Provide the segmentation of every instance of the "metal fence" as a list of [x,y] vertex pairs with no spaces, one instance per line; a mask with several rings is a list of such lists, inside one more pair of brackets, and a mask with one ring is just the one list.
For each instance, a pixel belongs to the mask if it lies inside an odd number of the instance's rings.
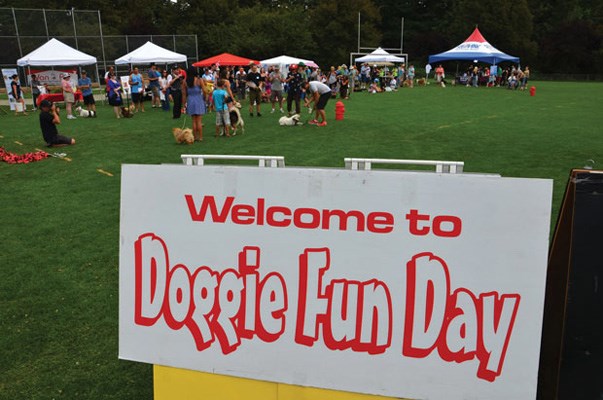
[[78,10],[74,8],[67,10],[0,8],[0,67],[15,67],[18,59],[34,50],[52,38],[59,40],[68,45],[97,58],[98,69],[105,71],[109,65],[113,65],[114,60],[150,41],[164,48],[186,55],[190,63],[198,60],[198,46],[197,35],[104,35],[100,11],[96,10]]

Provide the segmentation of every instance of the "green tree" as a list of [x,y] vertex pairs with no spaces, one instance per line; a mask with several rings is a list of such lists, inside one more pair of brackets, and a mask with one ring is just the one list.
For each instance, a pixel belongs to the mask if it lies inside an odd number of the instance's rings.
[[[426,61],[428,55],[446,50],[453,44],[442,28],[444,24],[444,17],[448,12],[450,1],[408,0],[403,1],[393,0],[375,0],[381,15],[381,22],[379,28],[383,34],[382,46],[389,48],[398,48],[402,45],[404,52],[409,54],[410,60]],[[402,18],[404,19],[402,28]]]
[[362,22],[361,26],[362,38],[361,46],[379,46],[382,37],[376,26],[380,21],[380,16],[377,8],[371,0],[319,0],[314,8],[310,9],[310,16],[307,28],[311,30],[315,49],[315,60],[325,66],[330,65],[339,65],[349,60],[349,53],[357,50],[357,29],[358,13],[361,13]]
[[603,73],[603,5],[601,1],[578,0],[570,0],[566,1],[554,0],[547,2],[531,0],[530,4],[533,9],[537,29],[534,33],[534,38],[538,41],[540,52],[538,70],[543,72],[578,73]]
[[446,30],[451,37],[457,38],[457,43],[469,36],[469,35],[477,25],[485,38],[495,47],[504,52],[521,58],[524,64],[535,58],[537,54],[537,44],[532,40],[533,28],[533,17],[527,0],[500,0],[496,1],[472,0],[456,0],[450,10],[448,17],[451,22]]

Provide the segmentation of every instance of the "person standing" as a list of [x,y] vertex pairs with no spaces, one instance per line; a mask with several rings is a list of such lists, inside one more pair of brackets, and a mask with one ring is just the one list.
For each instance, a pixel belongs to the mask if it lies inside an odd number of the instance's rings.
[[114,72],[111,72],[108,77],[109,79],[107,82],[108,97],[108,101],[111,106],[113,106],[114,112],[117,119],[121,118],[120,117],[120,108],[122,104],[122,90],[121,83]]
[[169,102],[169,78],[167,70],[163,70],[160,77],[158,81],[160,85],[160,95],[161,107],[163,111],[169,111],[170,107]]
[[280,112],[284,114],[283,105],[283,84],[285,80],[279,68],[278,67],[270,73],[269,77],[269,81],[271,84],[271,98],[272,108],[271,113],[275,113],[275,105],[278,100]]
[[62,85],[63,96],[66,107],[67,115],[67,119],[77,119],[72,113],[72,108],[75,101],[74,89],[70,81],[70,75],[67,73],[63,74]]
[[[22,107],[22,115],[27,115],[25,103],[22,92],[21,87],[19,83],[18,74],[11,75],[11,94],[13,98],[16,102],[20,103]],[[16,106],[15,108],[15,115],[19,115]]]
[[223,126],[225,136],[230,137],[230,125],[231,125],[227,102],[228,94],[225,88],[225,79],[218,79],[216,85],[216,89],[213,94],[212,99],[214,103],[214,107],[216,114],[216,131],[215,135],[217,138],[220,134],[220,130]]
[[368,64],[367,63],[363,63],[361,67],[360,72],[361,89],[366,89],[370,81],[370,68]]
[[259,118],[261,115],[261,105],[262,97],[261,99],[262,90],[264,82],[256,64],[252,63],[250,69],[247,74],[246,79],[246,83],[249,90],[249,112],[251,117],[253,117],[253,107],[255,103],[256,109],[256,114]]
[[354,64],[350,68],[349,81],[350,83],[348,97],[351,97],[355,89],[358,78],[358,70]]
[[530,75],[530,71],[529,66],[526,66],[523,72],[523,74],[521,78],[521,81],[520,90],[526,90]]
[[106,72],[104,76],[105,81],[105,85],[106,83],[108,86],[108,82],[111,78],[111,74],[115,74],[115,71],[113,66],[110,66],[108,70]]
[[286,79],[288,85],[287,98],[287,106],[288,116],[292,116],[292,103],[295,102],[295,114],[300,114],[301,110],[301,106],[300,105],[302,88],[304,80],[303,79],[301,73],[299,73],[299,69],[298,65],[292,64],[289,68],[290,71]]
[[342,74],[340,77],[339,92],[340,90],[340,98],[344,99],[348,99],[349,80],[349,76],[346,74]]
[[444,78],[445,74],[443,66],[440,63],[435,69],[435,73],[436,81],[438,85],[443,86]]
[[409,82],[409,87],[412,88],[414,87],[415,72],[415,68],[413,64],[410,64],[408,68],[407,75]]
[[130,76],[129,82],[131,90],[132,96],[132,100],[135,107],[135,112],[142,111],[140,112],[145,112],[144,108],[143,99],[144,89],[142,77],[137,67],[134,67],[132,74]]
[[330,87],[333,94],[336,95],[337,91],[337,87],[338,79],[337,72],[334,66],[331,66],[327,78],[327,83],[329,87]]
[[161,88],[159,80],[162,74],[157,70],[156,64],[152,63],[149,71],[148,72],[149,87],[152,92],[152,108],[161,108],[161,103],[160,94]]
[[182,109],[182,93],[183,75],[181,70],[179,66],[176,66],[172,73],[172,79],[169,85],[170,90],[170,94],[173,100],[173,119],[177,119],[181,117]]
[[44,140],[48,147],[71,145],[75,144],[75,139],[63,136],[59,134],[56,125],[61,124],[59,113],[59,109],[52,103],[48,100],[42,100],[40,104],[40,109],[41,111],[39,117],[40,126]]
[[188,69],[186,76],[186,86],[182,91],[183,100],[187,105],[186,110],[187,114],[191,116],[193,135],[196,142],[201,142],[203,138],[202,125],[202,116],[206,114],[206,104],[204,98],[204,93],[206,84],[205,79],[199,77],[196,67],[190,66]]
[[304,83],[304,90],[311,96],[306,96],[305,105],[308,106],[310,102],[314,102],[314,106],[316,111],[316,115],[315,119],[308,122],[310,124],[321,126],[325,126],[327,125],[325,109],[327,103],[331,96],[331,88],[325,84],[317,81],[312,81]]
[[246,91],[246,73],[243,67],[240,67],[238,71],[236,72],[235,77],[236,90],[237,94],[239,100],[243,100],[245,99]]
[[84,69],[81,73],[81,77],[78,81],[78,85],[82,91],[83,99],[84,104],[85,104],[88,111],[93,111],[96,116],[96,111],[95,100],[93,95],[91,79],[87,75],[87,73]]
[[33,110],[35,111],[37,108],[37,99],[41,93],[40,88],[41,84],[34,73],[33,75],[32,73],[31,78],[32,93],[33,101]]

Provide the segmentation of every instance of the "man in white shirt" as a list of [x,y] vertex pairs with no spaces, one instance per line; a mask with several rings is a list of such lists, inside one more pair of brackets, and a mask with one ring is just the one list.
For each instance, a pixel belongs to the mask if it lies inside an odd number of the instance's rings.
[[315,81],[305,82],[303,87],[306,93],[305,101],[305,105],[308,106],[310,102],[314,102],[314,106],[316,111],[316,115],[315,119],[308,122],[310,124],[321,126],[326,126],[327,124],[325,111],[325,107],[328,101],[331,97],[331,88],[327,85],[321,82]]

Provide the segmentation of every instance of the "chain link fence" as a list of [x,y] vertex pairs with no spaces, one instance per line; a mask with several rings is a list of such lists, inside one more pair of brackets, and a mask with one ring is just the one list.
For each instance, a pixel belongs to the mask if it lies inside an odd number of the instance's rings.
[[197,35],[103,35],[103,29],[100,11],[71,9],[67,10],[0,8],[0,49],[0,67],[4,68],[15,67],[18,59],[29,53],[53,38],[81,51],[97,58],[97,66],[101,72],[106,70],[118,58],[139,47],[148,41],[170,50],[186,55],[189,63],[198,61],[198,49]]

